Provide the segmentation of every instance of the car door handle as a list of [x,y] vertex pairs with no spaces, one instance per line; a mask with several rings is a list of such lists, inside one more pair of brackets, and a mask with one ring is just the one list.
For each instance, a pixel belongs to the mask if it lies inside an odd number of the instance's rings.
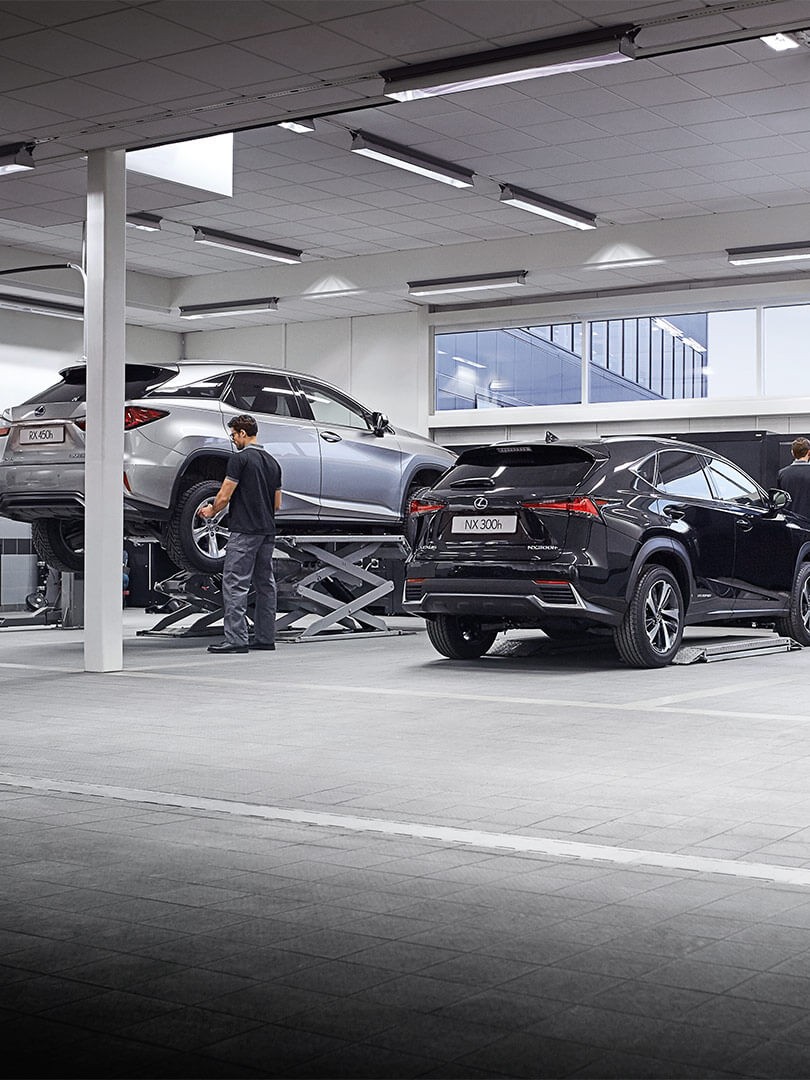
[[319,433],[321,439],[328,442],[333,443],[338,442],[343,440],[340,435],[331,431],[322,431]]
[[753,527],[753,523],[751,519],[747,517],[743,517],[736,520],[736,526],[742,531],[746,532],[751,531]]
[[670,505],[665,507],[663,511],[664,515],[673,520],[679,520],[685,518],[685,511],[679,507]]

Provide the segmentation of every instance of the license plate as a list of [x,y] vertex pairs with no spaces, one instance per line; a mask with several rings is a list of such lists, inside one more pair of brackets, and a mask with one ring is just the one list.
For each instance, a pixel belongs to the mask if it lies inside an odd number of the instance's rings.
[[27,427],[20,428],[20,445],[51,444],[64,443],[65,439],[65,431],[63,425],[53,425],[49,426]]
[[513,534],[517,529],[517,515],[503,515],[491,516],[455,516],[452,521],[451,532],[455,534],[485,535]]

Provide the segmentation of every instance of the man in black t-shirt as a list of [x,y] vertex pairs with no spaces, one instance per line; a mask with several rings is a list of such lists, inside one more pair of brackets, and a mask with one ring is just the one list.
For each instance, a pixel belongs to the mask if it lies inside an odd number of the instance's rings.
[[793,460],[791,464],[781,469],[778,475],[779,486],[791,494],[791,503],[790,510],[805,517],[810,517],[810,440],[801,437],[794,440],[791,446]]
[[[250,649],[275,650],[276,588],[272,563],[275,535],[275,513],[281,506],[281,469],[275,458],[257,444],[258,425],[253,417],[243,413],[230,421],[231,437],[238,451],[229,462],[225,478],[212,503],[200,508],[199,515],[207,520],[228,507],[230,536],[226,547],[222,586],[224,607],[224,642],[209,646],[208,653],[245,654]],[[255,590],[255,643],[249,645],[246,611],[251,582]]]

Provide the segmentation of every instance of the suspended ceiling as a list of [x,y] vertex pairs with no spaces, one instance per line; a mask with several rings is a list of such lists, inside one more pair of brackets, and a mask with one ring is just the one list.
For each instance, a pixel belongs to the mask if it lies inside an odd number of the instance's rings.
[[[810,47],[776,54],[756,32],[810,26],[807,0],[633,3],[620,0],[297,0],[29,0],[0,4],[0,143],[36,140],[34,173],[0,178],[0,264],[12,266],[53,259],[80,260],[86,152],[105,147],[130,149],[235,130],[234,197],[188,203],[171,186],[132,180],[128,208],[162,215],[161,233],[127,233],[131,321],[166,329],[190,329],[178,319],[176,304],[278,295],[278,312],[206,321],[205,328],[414,310],[407,280],[510,269],[528,269],[527,287],[503,289],[502,298],[554,296],[682,283],[742,280],[762,269],[729,267],[725,247],[804,239],[810,188]],[[640,50],[658,55],[608,67],[404,103],[383,97],[382,70],[620,24],[637,25]],[[350,130],[359,129],[474,171],[474,187],[461,191],[349,152]],[[192,225],[207,226],[304,250],[301,266],[268,267],[252,257],[194,245]],[[508,182],[597,214],[598,230],[584,234],[499,202],[499,184]],[[35,282],[32,275],[2,280],[10,289],[56,296],[76,292],[69,274]],[[316,131],[300,136],[275,126],[279,120],[316,116]]]

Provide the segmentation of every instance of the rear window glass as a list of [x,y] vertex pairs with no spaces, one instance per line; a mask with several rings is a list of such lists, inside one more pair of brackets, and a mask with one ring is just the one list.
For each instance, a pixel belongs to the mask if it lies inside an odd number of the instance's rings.
[[219,399],[227,382],[229,374],[228,372],[181,385],[175,385],[171,382],[165,385],[160,385],[150,391],[152,396],[202,399]]
[[572,491],[581,483],[594,466],[595,458],[585,450],[577,447],[563,447],[550,444],[538,446],[519,446],[487,447],[464,451],[455,466],[443,478],[442,486],[471,484],[477,478],[505,487],[529,487],[535,490],[553,492]]
[[[61,380],[22,403],[24,405],[38,403],[74,402],[86,401],[87,383],[86,368],[82,366],[69,369],[63,372]],[[175,372],[169,369],[146,365],[125,365],[125,398],[142,397],[150,389],[171,377]]]

